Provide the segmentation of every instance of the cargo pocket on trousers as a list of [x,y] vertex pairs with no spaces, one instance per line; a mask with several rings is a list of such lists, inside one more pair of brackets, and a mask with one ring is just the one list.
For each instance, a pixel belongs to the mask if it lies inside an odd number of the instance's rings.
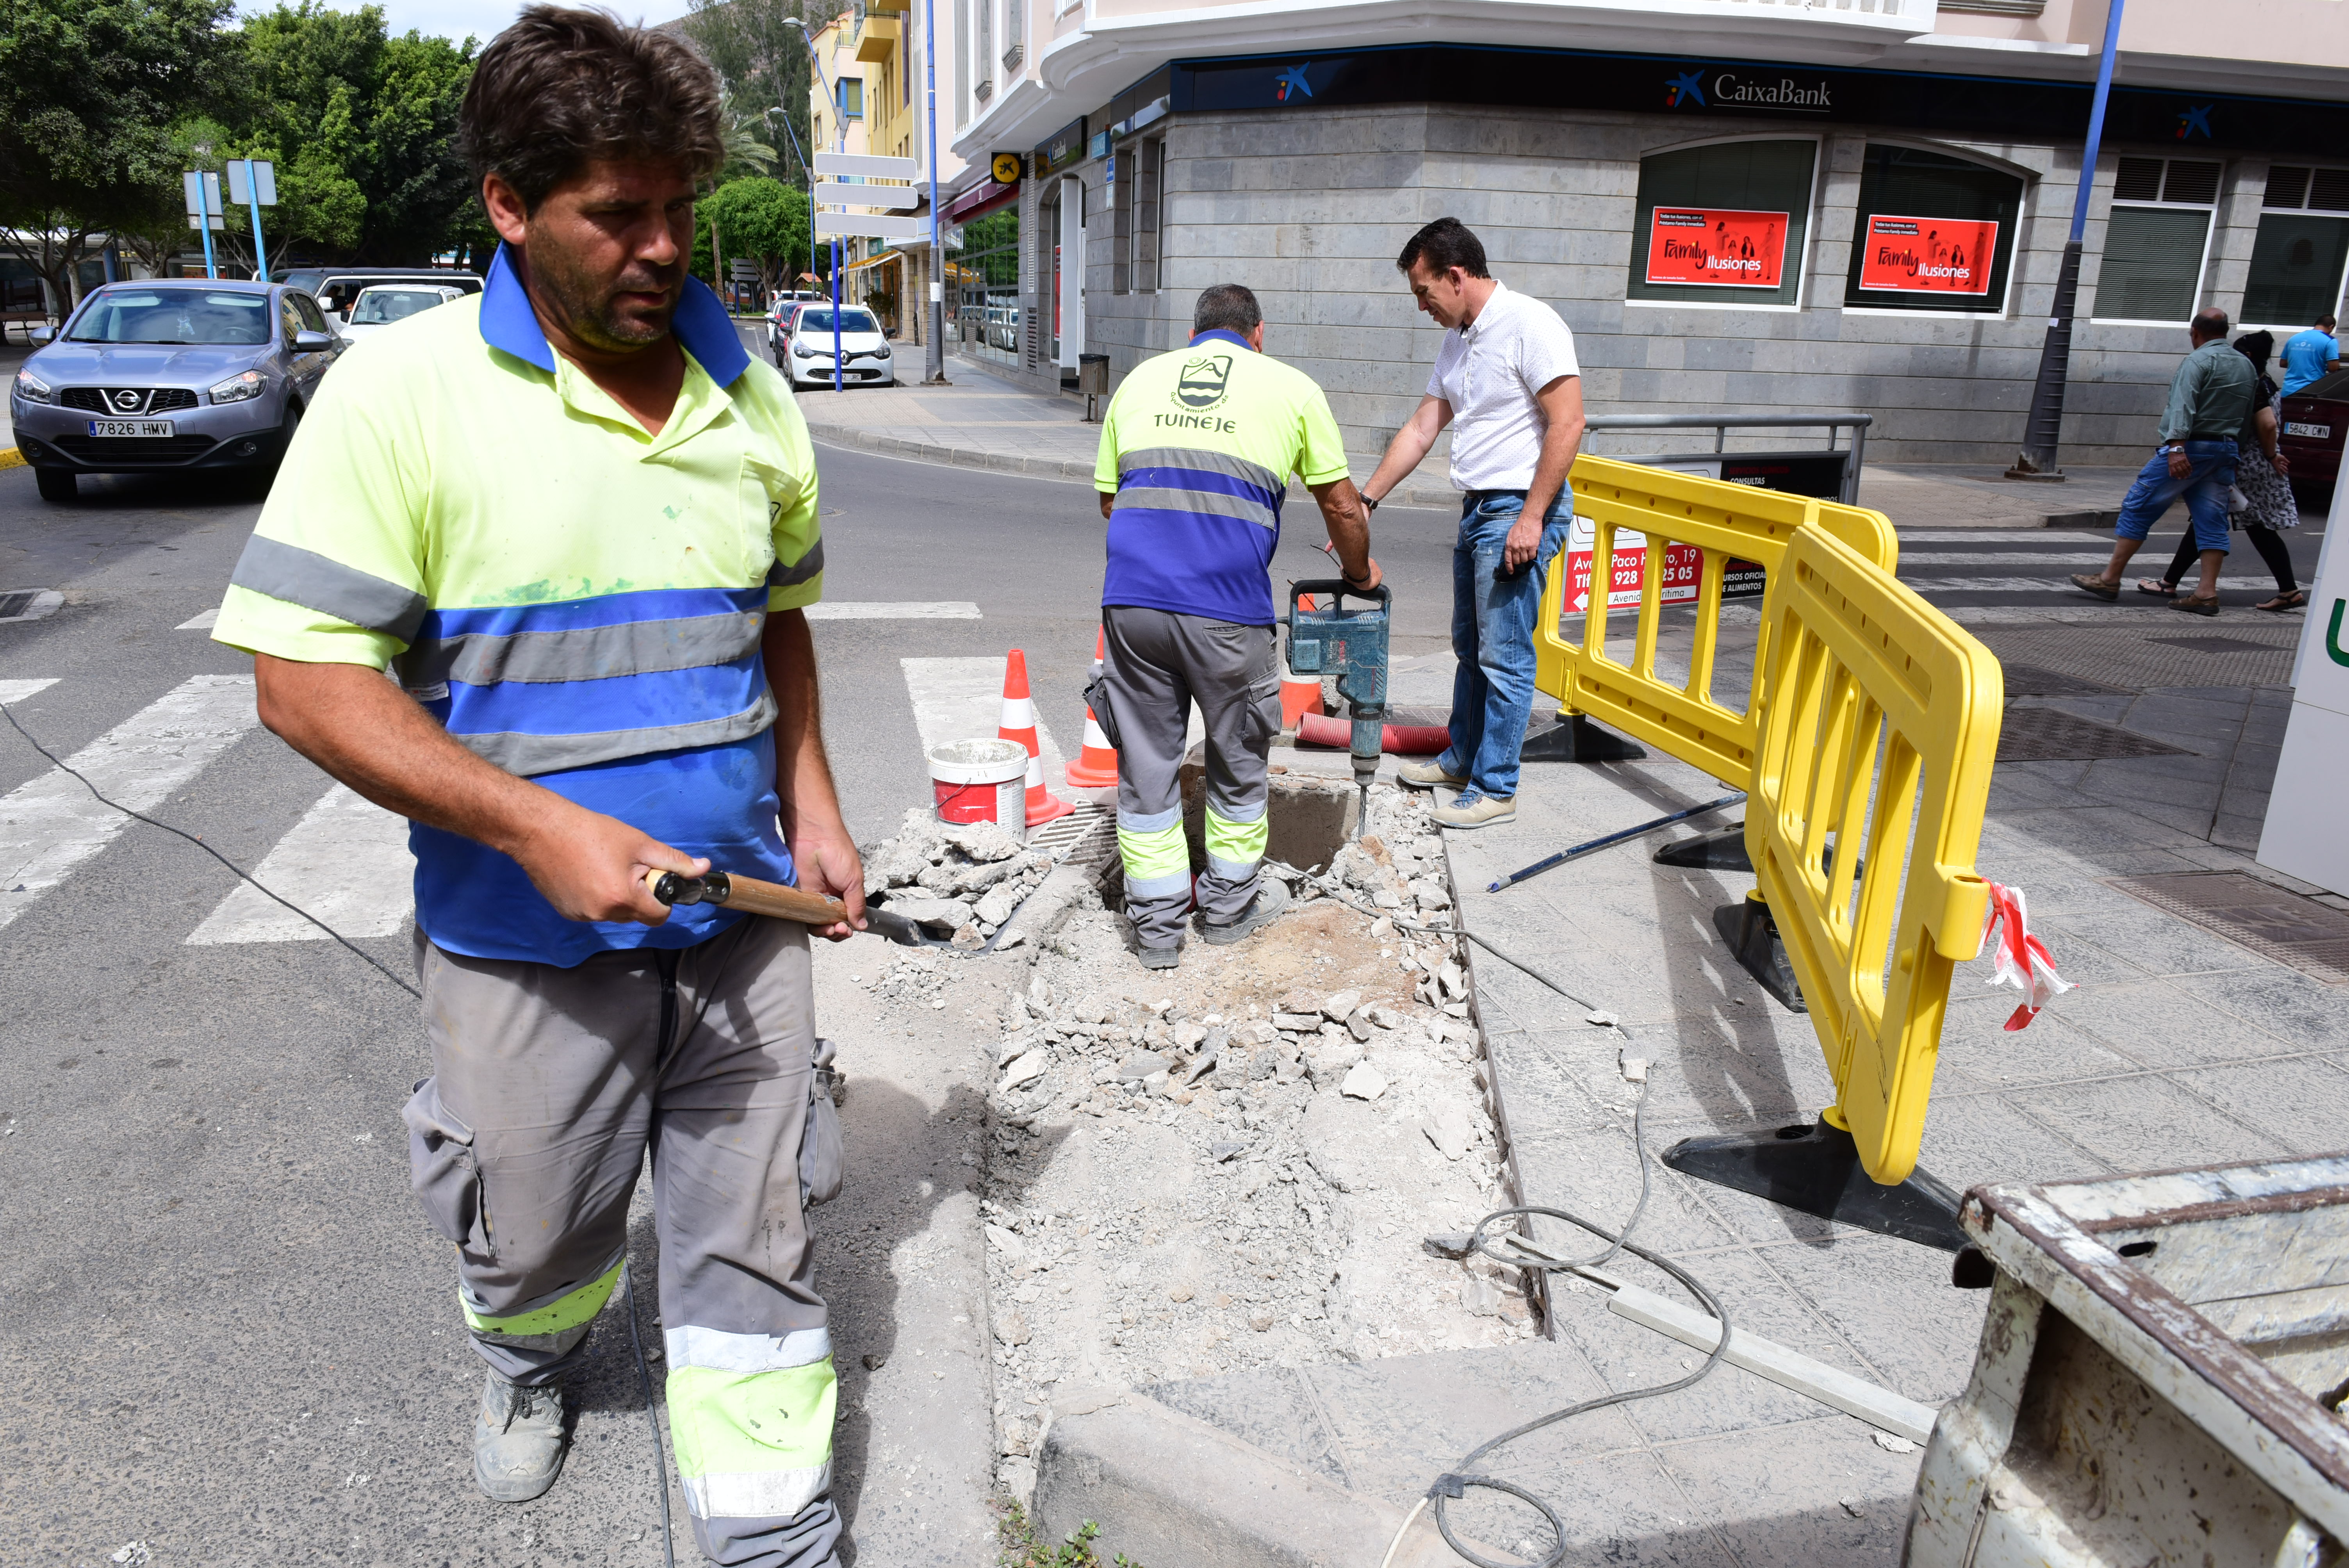
[[834,1096],[836,1075],[833,1067],[836,1048],[831,1040],[817,1038],[811,1088],[799,1149],[799,1175],[803,1211],[831,1201],[839,1194],[843,1179],[843,1138]]
[[419,1079],[401,1115],[409,1131],[412,1186],[429,1219],[440,1233],[466,1251],[488,1257],[495,1254],[475,1150],[473,1130],[441,1104],[436,1078]]

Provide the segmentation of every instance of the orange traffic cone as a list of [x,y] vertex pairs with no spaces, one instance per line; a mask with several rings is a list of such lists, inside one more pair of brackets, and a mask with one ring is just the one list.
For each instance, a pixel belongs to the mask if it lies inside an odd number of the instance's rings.
[[[1320,676],[1297,676],[1288,672],[1284,662],[1280,681],[1280,694],[1283,730],[1293,734],[1298,730],[1301,717],[1308,714],[1319,716],[1323,712],[1323,691]],[[1309,611],[1316,607],[1312,594],[1299,596],[1299,607]]]
[[[1080,758],[1065,765],[1066,780],[1071,787],[1090,789],[1114,787],[1118,781],[1118,760],[1088,703],[1085,712],[1082,748]],[[1096,655],[1091,670],[1097,678],[1103,668],[1104,634],[1097,631]]]
[[1026,826],[1032,828],[1074,811],[1074,806],[1051,795],[1043,784],[1039,738],[1023,652],[1016,648],[1008,655],[999,738],[1018,741],[1026,747],[1029,756],[1026,780]]

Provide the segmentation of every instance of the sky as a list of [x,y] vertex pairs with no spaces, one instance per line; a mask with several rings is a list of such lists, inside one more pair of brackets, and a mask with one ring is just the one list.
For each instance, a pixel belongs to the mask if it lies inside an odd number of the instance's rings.
[[[385,13],[388,29],[395,36],[411,30],[461,39],[470,32],[483,45],[512,19],[523,0],[377,0]],[[606,0],[611,9],[627,20],[658,23],[688,14],[688,0]],[[328,0],[334,9],[354,10],[362,0]],[[264,8],[260,4],[249,4],[242,8],[248,11]]]

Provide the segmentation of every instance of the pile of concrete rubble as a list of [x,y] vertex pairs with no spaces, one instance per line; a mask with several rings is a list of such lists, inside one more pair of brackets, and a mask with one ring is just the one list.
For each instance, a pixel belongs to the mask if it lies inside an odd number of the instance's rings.
[[865,853],[865,892],[938,936],[950,937],[957,947],[977,948],[991,938],[1051,869],[1051,857],[1030,850],[991,820],[959,825],[939,821],[931,811],[915,808],[906,812],[897,834]]

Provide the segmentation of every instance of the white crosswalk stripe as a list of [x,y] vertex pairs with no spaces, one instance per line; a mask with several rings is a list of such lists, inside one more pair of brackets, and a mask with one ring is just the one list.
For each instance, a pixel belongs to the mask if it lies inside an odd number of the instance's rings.
[[[925,757],[931,748],[954,740],[995,737],[999,729],[1006,660],[999,657],[931,658],[905,657],[900,660]],[[1063,759],[1048,725],[1040,715],[1037,727],[1042,777],[1050,793],[1068,798]]]
[[47,678],[0,680],[0,704],[13,704],[24,700],[58,683],[55,677]]
[[[1976,593],[2064,594],[2089,603],[2088,597],[2069,581],[2068,574],[2042,577],[1934,577],[1912,578],[1903,574],[1900,581],[1920,594]],[[2273,593],[2273,579],[2241,576],[2223,576],[2219,580],[2221,591],[2261,589]],[[2158,562],[2153,572],[2133,573],[2129,575],[2158,575]]]
[[[413,858],[409,850],[407,820],[373,804],[337,783],[273,847],[252,874],[258,882],[347,937],[382,937],[401,932],[412,908]],[[241,882],[186,940],[189,944],[217,944],[327,939],[326,932]]]
[[[256,724],[252,677],[199,674],[67,758],[98,790],[134,810],[150,811]],[[113,840],[130,820],[123,813],[99,802],[83,784],[59,769],[50,769],[0,799],[0,927],[9,923]]]
[[216,606],[202,612],[178,625],[174,630],[210,632],[216,626],[219,610]]
[[982,614],[974,602],[869,602],[829,601],[807,606],[804,614],[809,620],[918,619],[980,619]]

